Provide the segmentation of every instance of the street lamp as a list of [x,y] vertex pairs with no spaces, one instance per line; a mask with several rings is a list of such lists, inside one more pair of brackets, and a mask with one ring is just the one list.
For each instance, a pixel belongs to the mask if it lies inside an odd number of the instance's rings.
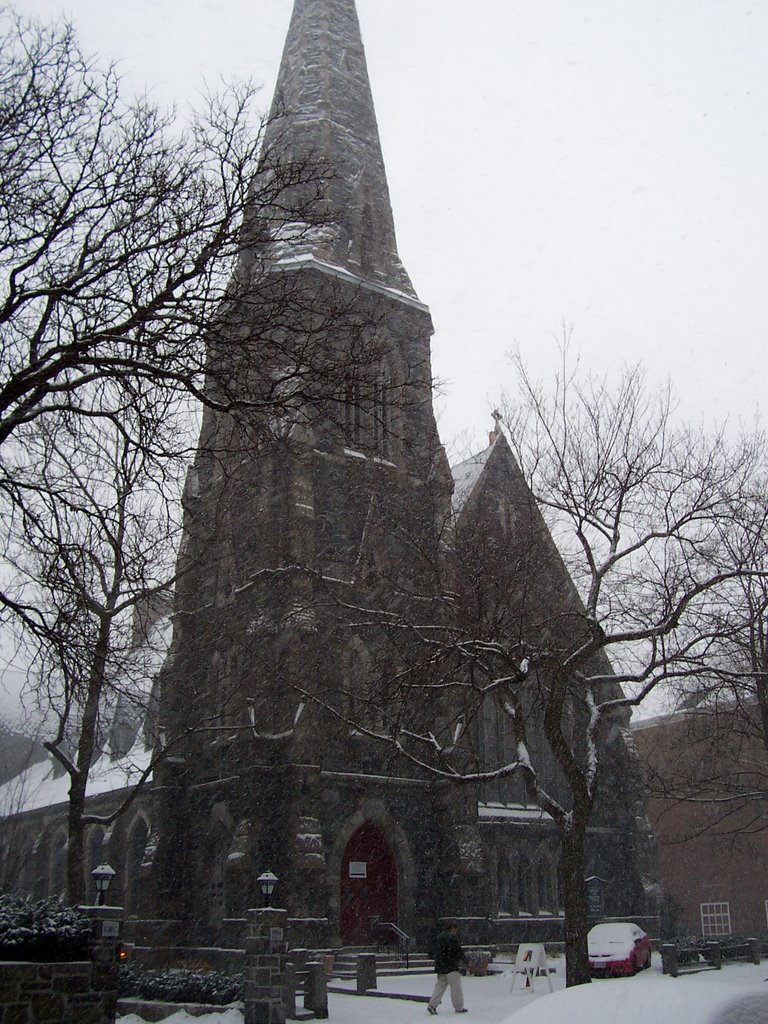
[[110,886],[115,874],[115,870],[108,864],[101,864],[94,869],[91,873],[98,893],[98,905],[103,906],[106,893]]
[[271,897],[278,880],[277,876],[272,872],[268,870],[260,875],[257,880],[264,898],[264,907],[269,906],[269,901]]

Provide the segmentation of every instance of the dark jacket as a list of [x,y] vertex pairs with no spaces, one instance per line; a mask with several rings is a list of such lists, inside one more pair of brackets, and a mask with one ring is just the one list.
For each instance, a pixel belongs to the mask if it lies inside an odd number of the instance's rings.
[[460,963],[465,959],[463,950],[455,934],[448,931],[439,934],[436,941],[434,962],[436,974],[447,974],[459,969]]

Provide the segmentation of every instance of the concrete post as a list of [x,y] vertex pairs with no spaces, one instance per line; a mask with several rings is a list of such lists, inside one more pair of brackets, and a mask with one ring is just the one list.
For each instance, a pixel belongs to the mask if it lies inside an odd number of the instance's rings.
[[244,1017],[245,1024],[284,1024],[286,1019],[285,992],[286,945],[285,936],[287,921],[287,911],[270,908],[248,910],[246,915],[248,931],[246,942],[246,959],[244,993],[245,1012]]
[[761,944],[759,939],[752,937],[747,940],[750,948],[750,955],[752,963],[756,965],[759,965],[761,961]]
[[663,975],[669,975],[676,978],[678,975],[678,966],[677,947],[673,944],[662,944],[660,948],[662,959]]
[[362,994],[368,990],[377,988],[376,963],[376,954],[360,954],[357,959],[357,983],[356,987],[358,994]]
[[296,964],[289,959],[286,963],[284,975],[283,994],[283,1000],[286,1019],[291,1020],[296,1019],[297,994],[298,981]]
[[308,973],[306,985],[304,1002],[305,1008],[313,1011],[316,1019],[328,1019],[328,1003],[327,980],[324,962],[317,961],[307,961],[306,968]]
[[720,970],[722,965],[722,950],[719,942],[707,942],[707,960],[718,970]]

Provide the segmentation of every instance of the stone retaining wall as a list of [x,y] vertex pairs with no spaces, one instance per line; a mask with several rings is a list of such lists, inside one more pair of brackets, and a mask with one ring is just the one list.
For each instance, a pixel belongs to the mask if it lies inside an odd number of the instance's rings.
[[0,1024],[115,1024],[118,978],[117,948],[120,944],[123,912],[121,907],[94,906],[80,908],[90,920],[91,931],[88,943],[91,961],[47,963],[0,961]]
[[84,961],[65,963],[28,963],[0,962],[0,1024],[61,1024],[65,1022],[80,1024],[114,1024],[117,993],[117,972],[113,966]]

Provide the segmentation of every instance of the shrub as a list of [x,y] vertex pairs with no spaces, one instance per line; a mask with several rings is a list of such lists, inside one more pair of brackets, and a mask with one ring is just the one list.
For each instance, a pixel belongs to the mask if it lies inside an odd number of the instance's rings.
[[59,897],[36,900],[26,897],[6,895],[0,897],[0,960],[51,961],[57,962],[88,959],[88,939],[90,931],[90,922],[84,914],[75,908],[65,906]]
[[120,965],[118,988],[120,997],[130,997],[174,1003],[204,1003],[220,1006],[242,999],[243,989],[243,975],[228,975],[218,972],[201,972],[179,969],[165,971],[145,970],[129,965]]
[[487,949],[477,948],[465,951],[465,957],[468,973],[477,976],[486,976],[488,965],[493,958],[491,951]]

